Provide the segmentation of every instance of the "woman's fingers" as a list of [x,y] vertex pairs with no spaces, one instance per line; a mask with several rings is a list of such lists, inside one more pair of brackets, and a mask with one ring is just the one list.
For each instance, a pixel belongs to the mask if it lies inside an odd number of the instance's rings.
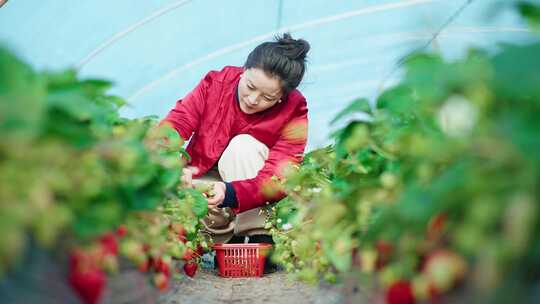
[[211,208],[215,208],[223,203],[223,201],[225,197],[225,184],[221,182],[215,182],[213,188],[214,192],[214,196],[208,198],[208,206]]
[[211,205],[216,205],[216,206],[222,203],[224,198],[224,195],[221,195],[217,194],[212,197],[208,198],[208,204]]

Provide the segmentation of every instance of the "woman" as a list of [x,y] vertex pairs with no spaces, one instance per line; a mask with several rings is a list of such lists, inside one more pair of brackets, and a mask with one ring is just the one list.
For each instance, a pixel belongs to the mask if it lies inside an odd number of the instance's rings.
[[194,89],[177,103],[164,120],[172,126],[186,140],[192,138],[186,150],[191,157],[188,169],[184,169],[183,180],[188,186],[200,180],[214,181],[214,196],[208,199],[210,213],[204,220],[205,231],[217,242],[243,242],[245,237],[249,237],[249,242],[273,243],[265,224],[265,214],[260,209],[267,204],[281,199],[286,195],[278,190],[276,179],[282,177],[284,169],[289,163],[299,163],[305,148],[307,136],[307,101],[297,89],[305,72],[305,57],[311,46],[305,40],[292,38],[290,34],[285,34],[272,42],[262,43],[250,53],[243,67],[228,66],[219,71],[210,71]]

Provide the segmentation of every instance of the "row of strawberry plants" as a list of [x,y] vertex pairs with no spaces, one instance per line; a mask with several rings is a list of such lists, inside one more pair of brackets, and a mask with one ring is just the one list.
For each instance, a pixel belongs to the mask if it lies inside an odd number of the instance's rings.
[[370,119],[352,121],[334,134],[335,144],[309,153],[284,184],[290,196],[274,207],[268,224],[277,242],[274,257],[300,279],[316,282],[322,277],[334,281],[352,273],[359,288],[370,290],[375,298],[385,295],[387,303],[411,303],[434,300],[442,296],[456,296],[461,300],[487,300],[491,302],[534,301],[531,289],[540,284],[540,205],[540,123],[537,118],[540,114],[540,43],[533,42],[523,45],[503,45],[495,54],[473,48],[463,59],[448,62],[436,54],[414,53],[404,62],[404,75],[401,82],[380,94],[374,109],[364,98],[356,100],[336,117],[336,121],[345,121],[353,112],[369,113]]
[[158,126],[154,118],[126,119],[120,117],[117,110],[125,104],[121,98],[105,94],[112,84],[102,80],[80,80],[73,70],[58,72],[36,72],[5,48],[0,48],[0,172],[0,267],[0,281],[11,279],[9,274],[26,265],[20,265],[27,250],[39,248],[70,260],[66,280],[88,304],[98,302],[107,281],[107,272],[118,272],[118,256],[123,256],[135,263],[141,271],[152,272],[151,278],[160,289],[165,289],[173,273],[173,258],[184,262],[184,273],[194,276],[200,256],[210,245],[199,232],[201,225],[198,220],[207,214],[207,201],[199,191],[179,187],[180,175],[183,163],[178,153],[185,154],[182,148],[183,142],[175,131],[165,126]]

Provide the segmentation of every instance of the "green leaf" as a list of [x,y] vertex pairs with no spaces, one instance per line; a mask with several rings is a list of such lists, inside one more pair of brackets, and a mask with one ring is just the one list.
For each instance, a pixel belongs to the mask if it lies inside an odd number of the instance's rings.
[[190,155],[188,154],[186,150],[182,148],[182,149],[179,150],[180,155],[184,157],[185,158],[188,163],[191,159]]
[[522,1],[517,4],[518,9],[522,16],[526,19],[530,26],[536,28],[536,29],[540,29],[540,5],[534,4],[528,1]]
[[89,80],[84,80],[80,82],[80,84],[85,93],[91,96],[98,96],[105,95],[106,91],[109,90],[112,86],[112,82],[100,79],[87,79]]
[[97,202],[91,205],[93,206],[86,209],[82,212],[76,215],[76,219],[73,226],[75,232],[78,237],[85,238],[89,238],[112,229],[116,226],[122,216],[122,209],[120,205],[112,200],[108,202]]
[[47,97],[47,102],[50,108],[51,107],[64,112],[78,121],[87,121],[95,118],[99,115],[104,114],[104,110],[97,106],[91,98],[83,93],[79,87],[69,87],[50,91]]
[[201,219],[207,215],[208,211],[208,201],[202,196],[198,198],[200,199],[196,199],[194,204],[192,208],[193,211],[197,217],[197,218]]
[[368,114],[372,114],[372,110],[368,100],[364,98],[360,98],[352,101],[345,109],[338,113],[334,119],[329,123],[332,124],[342,119],[346,116],[356,112],[364,112]]
[[350,269],[352,261],[352,252],[353,244],[350,233],[351,233],[350,229],[345,230],[334,227],[336,228],[329,231],[326,237],[328,241],[323,243],[323,250],[328,258],[337,269],[342,272],[346,272]]
[[39,132],[41,124],[45,115],[45,106],[44,99],[46,92],[46,86],[43,78],[38,75],[28,66],[6,49],[0,46],[0,136],[5,144],[10,138],[19,141],[25,141],[33,139]]
[[198,191],[194,189],[182,189],[178,191],[178,194],[180,199],[185,199],[190,196],[193,200],[193,204],[191,207],[192,210],[197,217],[199,219],[200,219],[207,215],[208,211],[208,202],[206,198]]
[[540,60],[540,43],[538,43],[522,46],[505,45],[502,52],[497,55],[493,58],[493,63],[495,71],[495,77],[492,84],[496,91],[496,95],[502,99],[513,100],[518,100],[527,104],[534,105],[535,109],[540,109],[540,102],[538,98],[540,95]]
[[377,101],[377,110],[386,109],[394,114],[411,113],[411,110],[416,106],[416,102],[414,96],[414,92],[408,85],[400,84],[382,93],[379,97]]
[[63,71],[57,72],[47,72],[43,73],[44,75],[47,79],[49,89],[54,89],[58,87],[64,87],[69,85],[74,84],[77,82],[77,77],[76,70],[72,69],[68,69]]
[[160,179],[160,184],[162,184],[165,189],[169,189],[172,188],[178,184],[180,180],[182,174],[181,170],[165,170],[165,171],[160,174],[159,173]]

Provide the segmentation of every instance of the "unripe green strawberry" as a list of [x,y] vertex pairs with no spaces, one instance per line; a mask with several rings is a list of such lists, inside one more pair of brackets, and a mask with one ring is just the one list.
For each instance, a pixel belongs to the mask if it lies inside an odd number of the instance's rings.
[[430,289],[429,282],[423,274],[420,274],[415,277],[414,277],[412,281],[412,285],[413,293],[416,299],[423,301],[428,299],[430,295]]
[[181,258],[183,255],[180,245],[176,244],[172,244],[172,245],[169,249],[168,253],[173,257],[177,258]]
[[366,249],[360,251],[360,255],[361,267],[362,271],[366,273],[373,273],[375,269],[377,258],[377,252],[374,250]]
[[380,284],[384,287],[388,287],[395,283],[395,282],[399,281],[402,276],[402,272],[396,267],[395,268],[392,264],[382,269],[380,273],[379,274],[379,280]]
[[392,189],[397,185],[398,181],[398,179],[396,175],[392,173],[388,172],[384,172],[380,177],[380,182],[383,187],[387,189]]
[[201,182],[196,182],[198,183],[194,184],[194,188],[198,191],[202,192],[200,193],[205,193],[213,188],[212,184],[211,183]]
[[133,240],[127,240],[127,241],[121,243],[120,249],[123,255],[125,255],[127,258],[136,263],[139,263],[146,259],[146,256],[143,249],[143,246],[139,243]]
[[331,283],[335,283],[337,282],[337,278],[335,274],[336,273],[331,272],[327,272],[324,276],[324,278],[327,282]]
[[169,277],[163,273],[156,273],[154,276],[153,281],[154,279],[154,285],[162,292],[167,290],[169,285]]
[[103,256],[102,263],[103,267],[107,272],[112,273],[117,273],[118,271],[118,259],[116,256],[108,254],[107,254]]
[[194,185],[195,189],[199,191],[205,195],[207,197],[211,197],[215,196],[214,185],[213,183],[199,182],[195,184]]
[[467,270],[467,266],[465,260],[460,256],[453,252],[446,250],[437,250],[429,255],[424,266],[423,273],[436,293],[443,293],[449,290],[459,281],[464,277]]

